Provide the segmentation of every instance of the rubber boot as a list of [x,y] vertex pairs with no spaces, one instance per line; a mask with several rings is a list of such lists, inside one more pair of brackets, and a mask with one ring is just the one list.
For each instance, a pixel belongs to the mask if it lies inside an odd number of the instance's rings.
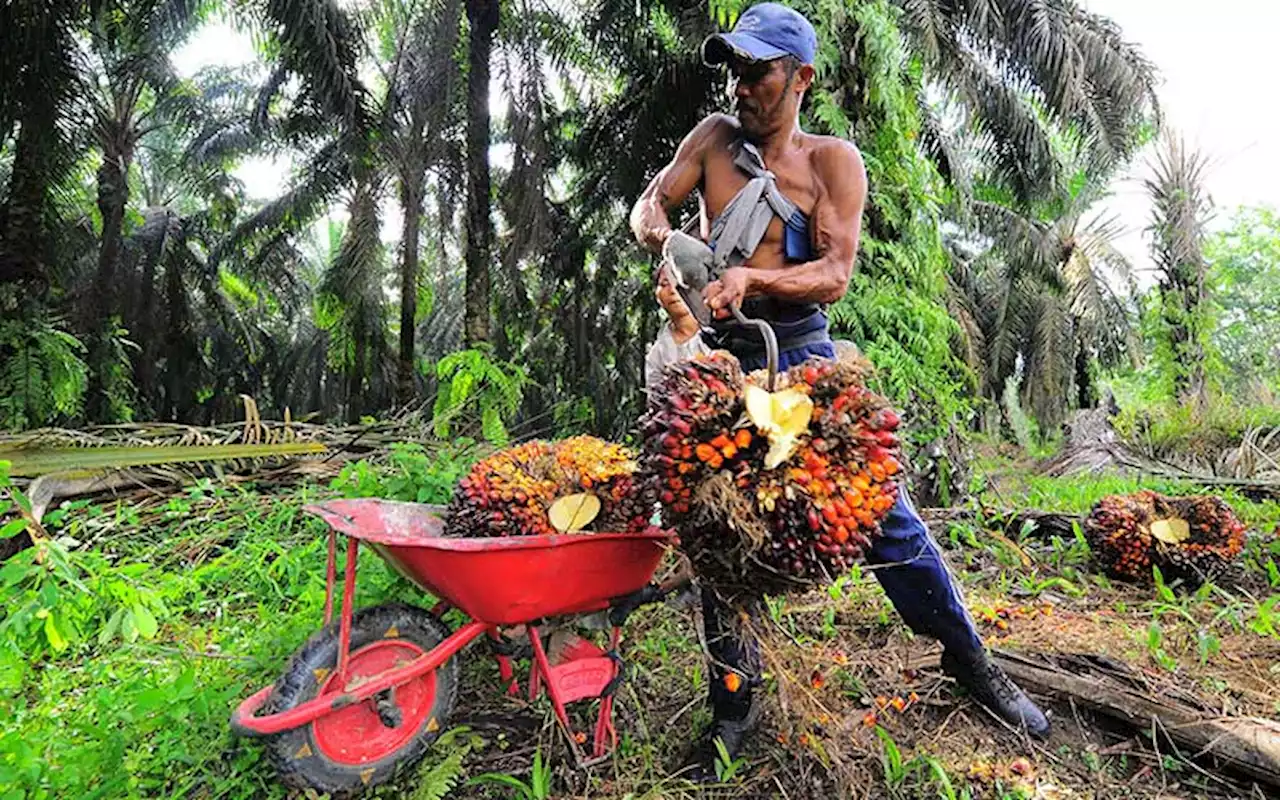
[[[680,776],[696,784],[718,783],[717,764],[731,763],[739,756],[747,739],[758,728],[760,713],[757,703],[751,703],[746,714],[742,718],[734,719],[715,716],[710,725],[701,733],[687,753]],[[724,749],[723,755],[720,746]]]
[[1039,739],[1046,739],[1050,732],[1050,723],[1045,715],[982,649],[969,652],[944,650],[942,657],[942,668],[944,672],[954,678],[979,702],[1005,721]]
[[[747,737],[757,728],[761,714],[755,692],[760,683],[760,658],[757,644],[744,628],[738,605],[725,602],[710,587],[702,586],[701,593],[704,633],[711,661],[709,668],[709,701],[713,715],[711,723],[698,737],[686,754],[680,776],[697,783],[714,783],[719,781],[715,765],[727,755],[729,763],[737,758]],[[757,618],[760,612],[757,602],[746,602],[744,611]],[[723,746],[725,753],[721,754],[717,741]]]

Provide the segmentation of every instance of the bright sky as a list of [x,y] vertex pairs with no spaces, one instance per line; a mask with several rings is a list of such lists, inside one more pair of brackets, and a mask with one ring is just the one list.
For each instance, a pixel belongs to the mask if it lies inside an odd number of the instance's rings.
[[[1209,190],[1218,208],[1217,224],[1224,224],[1235,206],[1280,203],[1280,107],[1270,99],[1272,93],[1257,91],[1276,73],[1280,4],[1272,0],[1219,0],[1208,6],[1201,0],[1080,0],[1088,9],[1112,17],[1120,26],[1126,39],[1139,45],[1160,71],[1159,93],[1167,122],[1210,157]],[[1149,152],[1141,154],[1129,172],[1114,183],[1114,197],[1104,206],[1107,213],[1115,213],[1128,231],[1119,245],[1140,271],[1150,266],[1144,229],[1149,223],[1149,205],[1140,180],[1149,173]],[[186,75],[208,64],[244,64],[254,59],[250,37],[223,24],[210,24],[173,56],[176,67]],[[287,183],[288,166],[255,159],[237,171],[251,197],[275,197]],[[386,220],[384,231],[397,229],[398,221]]]
[[[1215,225],[1223,226],[1238,205],[1280,204],[1280,107],[1273,100],[1273,93],[1257,90],[1276,74],[1280,5],[1272,0],[1219,0],[1209,5],[1200,0],[1080,0],[1088,9],[1115,19],[1126,39],[1139,45],[1161,72],[1158,94],[1168,126],[1182,133],[1189,145],[1199,148],[1209,158],[1208,189],[1217,207]],[[1148,240],[1142,231],[1149,223],[1149,205],[1140,181],[1150,173],[1148,151],[1114,184],[1114,197],[1107,206],[1129,230],[1120,245],[1138,270],[1149,267]]]

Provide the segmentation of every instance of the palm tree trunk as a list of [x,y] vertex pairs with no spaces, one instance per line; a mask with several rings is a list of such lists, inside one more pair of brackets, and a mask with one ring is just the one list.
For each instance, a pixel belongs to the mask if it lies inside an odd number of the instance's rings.
[[354,355],[348,382],[348,421],[352,423],[358,422],[363,412],[363,391],[367,345],[367,333],[362,329],[356,331],[354,338]]
[[489,88],[490,73],[489,66],[492,41],[499,19],[499,0],[467,0],[466,7],[470,27],[469,46],[467,152],[468,193],[467,202],[466,290],[464,334],[467,347],[490,340],[489,310],[490,306],[489,271],[493,233],[489,207],[491,186],[488,153],[490,141]]
[[163,344],[166,360],[164,379],[166,391],[164,401],[156,410],[159,419],[176,421],[193,418],[196,410],[189,405],[194,392],[183,392],[184,376],[190,367],[186,358],[187,325],[185,293],[180,272],[171,265],[165,274],[167,317],[167,335]]
[[116,268],[123,242],[122,225],[129,194],[127,179],[130,156],[122,149],[107,148],[97,175],[97,203],[102,219],[102,239],[100,247],[98,269],[89,301],[92,305],[89,311],[90,329],[89,377],[86,408],[86,413],[90,420],[107,421],[110,406],[104,379],[109,357],[108,346],[110,335],[107,328],[114,306],[114,290]]
[[416,304],[419,276],[419,232],[423,201],[423,183],[421,173],[404,176],[401,188],[401,203],[403,212],[400,321],[398,367],[397,400],[402,405],[409,403],[416,393],[416,385],[414,363],[415,352]]
[[34,103],[22,120],[14,152],[14,161],[10,178],[8,195],[0,209],[0,283],[23,283],[26,291],[35,291],[41,299],[49,286],[44,264],[48,249],[44,210],[47,205],[49,190],[46,162],[46,145],[55,134],[55,115],[53,109],[42,103]]
[[134,375],[140,404],[154,407],[155,393],[155,375],[157,356],[156,326],[153,321],[156,290],[156,269],[165,252],[169,230],[169,212],[166,212],[165,228],[145,253],[133,334],[140,347],[135,365]]

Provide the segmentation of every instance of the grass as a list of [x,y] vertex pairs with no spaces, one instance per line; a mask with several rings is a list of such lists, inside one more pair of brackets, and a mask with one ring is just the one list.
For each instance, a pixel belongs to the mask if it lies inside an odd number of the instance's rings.
[[[303,503],[328,494],[390,495],[439,502],[460,465],[407,448],[386,468],[354,467],[333,486],[311,486],[278,497],[202,483],[183,496],[139,506],[68,503],[48,515],[49,543],[11,559],[0,573],[0,798],[284,798],[260,743],[232,738],[226,725],[231,708],[254,689],[275,680],[289,655],[318,626],[323,606],[324,527],[298,510]],[[1075,730],[1071,709],[1058,709],[1059,739],[1038,750],[991,724],[934,672],[905,673],[902,665],[927,656],[932,645],[907,632],[870,575],[856,570],[826,592],[769,604],[799,675],[824,674],[823,700],[855,729],[841,744],[870,797],[1030,797],[1056,786],[1060,797],[1093,796],[1088,781],[1101,781],[1115,797],[1156,797],[1161,784],[1128,783],[1145,765],[1184,796],[1232,796],[1180,760],[1153,762],[1140,744],[1108,755],[1117,738],[1102,725]],[[673,604],[642,609],[628,626],[625,653],[633,668],[619,698],[620,748],[609,763],[584,774],[568,769],[565,750],[544,703],[522,704],[498,696],[492,664],[470,652],[455,727],[416,773],[374,791],[373,797],[557,797],[638,798],[814,796],[834,793],[820,738],[777,740],[789,726],[776,705],[781,675],[769,677],[770,719],[740,763],[727,764],[725,786],[701,794],[671,775],[683,748],[707,718],[705,674],[692,613]],[[938,532],[983,634],[997,647],[1101,651],[1149,668],[1225,707],[1280,719],[1275,699],[1280,657],[1280,599],[1211,587],[1189,595],[1176,587],[1115,586],[1090,570],[1088,549],[1078,542],[998,537],[976,526],[956,525]],[[1104,494],[1144,488],[1183,494],[1194,487],[1106,478],[1045,479],[1021,473],[1006,460],[984,465],[984,502],[1083,513]],[[367,550],[361,555],[358,605],[426,600]],[[1256,530],[1280,524],[1280,506],[1228,496]],[[1252,546],[1248,568],[1260,576],[1280,557],[1278,542],[1260,538]],[[920,696],[896,713],[877,700]],[[1013,769],[1028,758],[1033,775]],[[25,607],[49,612],[21,617]]]

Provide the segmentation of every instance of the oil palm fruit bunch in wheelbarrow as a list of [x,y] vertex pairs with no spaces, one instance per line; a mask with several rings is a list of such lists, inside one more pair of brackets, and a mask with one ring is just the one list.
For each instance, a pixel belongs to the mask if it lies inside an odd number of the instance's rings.
[[446,513],[451,535],[475,538],[586,532],[593,530],[617,532],[645,530],[651,513],[652,500],[644,497],[636,477],[638,463],[633,452],[624,447],[590,436],[577,436],[554,442],[537,440],[504,449],[476,463],[459,484]]
[[1154,565],[1168,580],[1180,579],[1194,586],[1222,574],[1244,548],[1245,526],[1225,501],[1213,496],[1168,497],[1146,489],[1130,495],[1111,495],[1099,501],[1085,520],[1083,531],[1097,561],[1111,576],[1136,581],[1152,581]]
[[744,375],[736,358],[723,350],[668,365],[653,392],[642,426],[646,480],[661,503],[664,525],[678,529],[684,549],[702,574],[714,576],[720,585],[750,585],[778,592],[829,582],[860,560],[880,533],[880,522],[897,500],[896,476],[900,470],[899,418],[886,399],[866,387],[871,365],[853,352],[836,359],[815,358],[779,374],[771,392],[766,370]]

